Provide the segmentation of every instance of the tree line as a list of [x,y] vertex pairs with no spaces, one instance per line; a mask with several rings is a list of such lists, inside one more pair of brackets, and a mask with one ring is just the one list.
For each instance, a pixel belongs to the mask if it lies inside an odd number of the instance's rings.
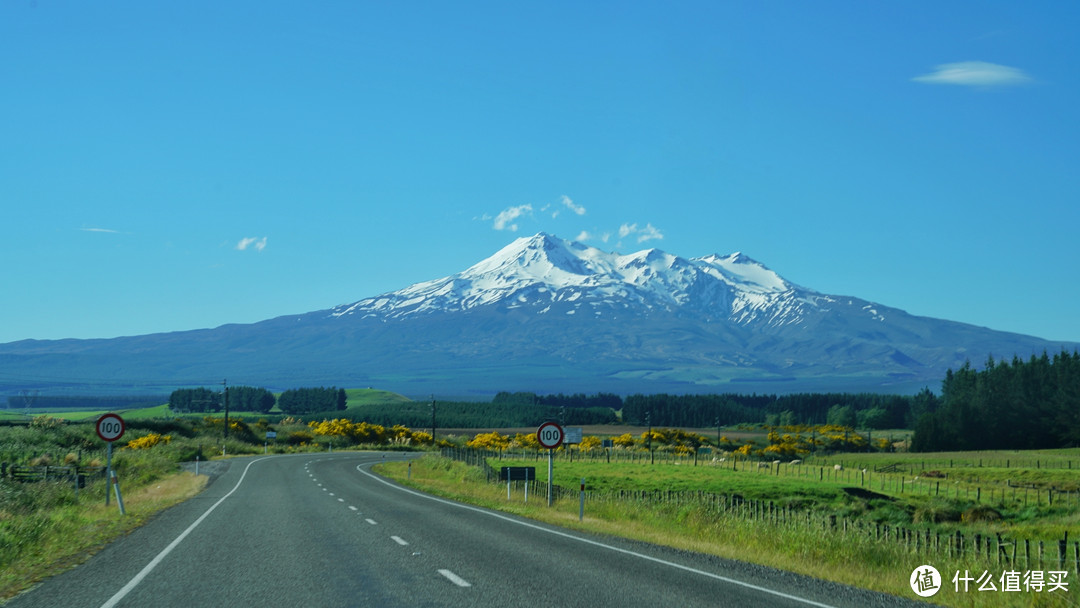
[[[223,392],[200,387],[193,389],[177,389],[170,394],[168,403],[171,410],[178,412],[207,412],[211,413],[223,410],[225,403]],[[272,409],[276,402],[274,395],[268,389],[245,386],[227,387],[229,409],[237,411],[249,411],[267,413]]]
[[1063,351],[1051,358],[1047,354],[1024,361],[1015,356],[1010,363],[989,358],[981,371],[974,370],[969,362],[956,371],[949,369],[944,380],[938,406],[923,412],[916,422],[911,447],[913,451],[950,451],[984,449],[1011,449],[1062,448],[1080,445],[1080,353]]
[[[248,412],[268,413],[276,404],[283,413],[291,415],[306,415],[325,412],[330,413],[346,409],[347,398],[345,390],[333,387],[288,389],[276,398],[273,393],[264,388],[244,386],[232,386],[227,388],[229,410]],[[217,413],[224,409],[225,401],[223,392],[201,387],[190,389],[177,389],[169,395],[169,408],[177,412]]]
[[23,409],[27,408],[53,410],[68,409],[93,410],[127,409],[135,409],[158,406],[164,401],[164,394],[160,395],[114,395],[110,396],[68,395],[23,395],[7,397],[7,409]]
[[345,389],[319,387],[321,388],[303,388],[286,390],[279,395],[277,401],[279,409],[288,414],[299,415],[341,411],[347,408],[347,397]]

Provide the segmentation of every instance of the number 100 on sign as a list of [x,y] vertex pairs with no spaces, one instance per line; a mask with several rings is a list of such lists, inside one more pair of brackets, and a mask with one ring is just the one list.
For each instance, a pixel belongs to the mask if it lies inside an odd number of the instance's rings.
[[558,424],[552,423],[545,423],[538,428],[537,435],[538,441],[541,447],[549,449],[553,449],[559,446],[563,442],[564,436],[564,431]]

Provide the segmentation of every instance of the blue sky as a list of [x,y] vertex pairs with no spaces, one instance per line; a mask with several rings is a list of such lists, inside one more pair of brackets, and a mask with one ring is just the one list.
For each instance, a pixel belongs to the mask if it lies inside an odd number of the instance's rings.
[[0,3],[0,319],[0,340],[108,337],[212,327],[323,309],[463,270],[518,237],[544,231],[621,253],[654,246],[685,257],[742,251],[794,282],[829,294],[854,295],[909,312],[1059,340],[1080,341],[1078,242],[1080,9],[1075,3],[634,2],[181,2],[10,0]]

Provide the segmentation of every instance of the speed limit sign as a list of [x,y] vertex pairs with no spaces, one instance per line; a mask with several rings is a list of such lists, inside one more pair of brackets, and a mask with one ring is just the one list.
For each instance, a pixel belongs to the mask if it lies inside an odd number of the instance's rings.
[[107,442],[112,442],[117,440],[125,433],[125,425],[123,420],[119,415],[112,413],[106,413],[99,418],[96,425],[96,432],[101,439]]
[[539,426],[537,433],[537,438],[541,447],[548,449],[554,449],[562,444],[564,437],[564,429],[556,423],[552,422],[547,422]]

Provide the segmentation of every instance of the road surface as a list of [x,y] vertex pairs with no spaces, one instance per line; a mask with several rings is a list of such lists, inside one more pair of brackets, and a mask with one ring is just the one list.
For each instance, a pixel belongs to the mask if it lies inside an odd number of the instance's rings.
[[200,495],[162,513],[131,534],[112,543],[88,561],[7,602],[6,608],[205,607],[349,606],[530,607],[732,606],[739,607],[908,606],[912,602],[770,569],[610,537],[580,533],[434,497],[397,485],[369,472],[373,464],[404,455],[348,452],[230,459],[228,469]]

